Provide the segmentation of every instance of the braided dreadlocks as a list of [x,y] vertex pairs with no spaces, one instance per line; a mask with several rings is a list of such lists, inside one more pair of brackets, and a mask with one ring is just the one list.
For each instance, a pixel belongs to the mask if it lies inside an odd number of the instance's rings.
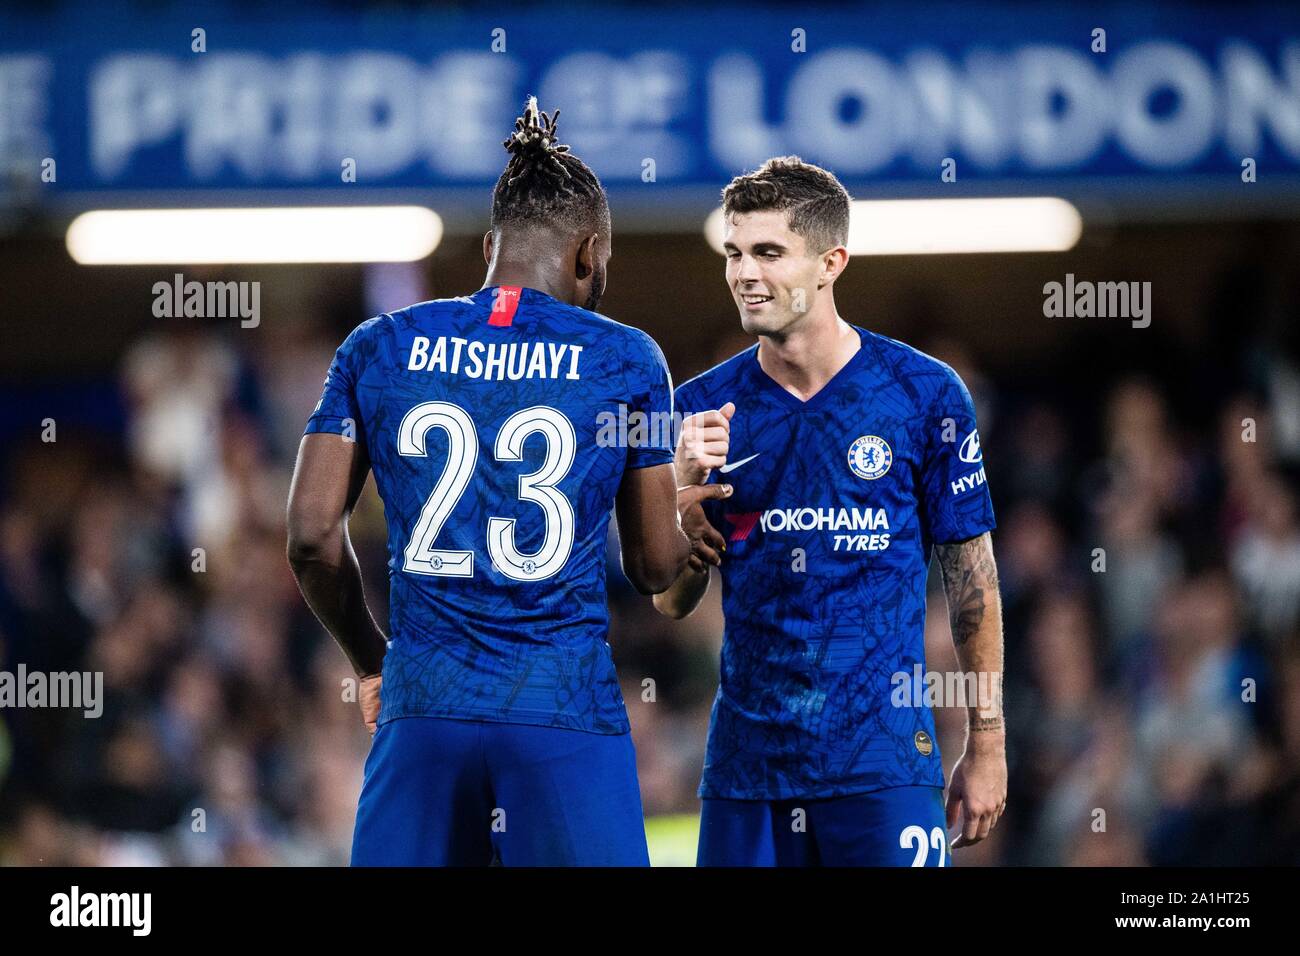
[[511,156],[493,191],[492,224],[494,229],[507,225],[539,225],[570,232],[587,231],[609,235],[610,223],[607,198],[603,187],[593,171],[565,145],[557,142],[558,109],[550,116],[538,109],[536,97],[530,97],[510,136],[503,144]]

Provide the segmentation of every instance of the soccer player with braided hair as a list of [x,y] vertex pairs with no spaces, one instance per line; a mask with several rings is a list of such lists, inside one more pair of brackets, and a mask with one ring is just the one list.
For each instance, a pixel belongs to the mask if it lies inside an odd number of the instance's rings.
[[[673,388],[663,355],[649,335],[596,314],[612,247],[607,195],[593,171],[557,140],[556,122],[531,99],[504,145],[510,157],[493,193],[491,228],[482,242],[488,271],[482,289],[469,295],[420,303],[364,321],[339,347],[301,444],[288,506],[289,560],[306,601],[346,654],[358,675],[362,717],[373,735],[354,832],[352,863],[358,865],[648,865],[648,857],[630,727],[607,640],[605,548],[610,511],[617,513],[624,573],[642,594],[663,591],[689,565],[702,568],[697,542],[683,532],[678,509],[729,492],[718,485],[677,492],[671,429],[628,432],[641,440],[620,444],[604,440],[599,424],[618,414],[670,422]],[[390,615],[386,633],[366,608],[358,562],[348,539],[347,520],[372,470],[388,524]]]

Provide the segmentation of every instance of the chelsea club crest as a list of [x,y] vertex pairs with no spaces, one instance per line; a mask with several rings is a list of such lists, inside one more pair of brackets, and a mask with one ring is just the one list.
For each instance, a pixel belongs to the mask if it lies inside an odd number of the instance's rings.
[[849,467],[858,477],[868,480],[878,479],[888,472],[892,464],[892,451],[888,443],[878,436],[868,435],[859,438],[851,445],[847,456]]

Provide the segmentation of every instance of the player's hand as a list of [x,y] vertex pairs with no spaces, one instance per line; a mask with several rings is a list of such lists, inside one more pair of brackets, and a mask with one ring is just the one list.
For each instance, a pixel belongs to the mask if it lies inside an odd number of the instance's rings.
[[690,540],[691,552],[688,564],[696,573],[707,572],[708,565],[721,566],[721,552],[726,550],[725,538],[711,525],[703,511],[702,502],[709,499],[721,499],[731,496],[733,489],[729,484],[716,483],[705,485],[689,485],[678,489],[678,509],[683,530]]
[[376,732],[381,700],[382,674],[376,674],[360,678],[358,699],[364,723],[372,736]]
[[675,457],[676,472],[679,483],[685,485],[698,485],[704,483],[712,469],[725,464],[729,448],[730,421],[736,410],[734,403],[728,401],[721,409],[697,413],[684,419]]
[[1006,806],[1008,775],[1004,748],[985,753],[975,752],[968,748],[953,769],[947,802],[947,825],[950,831],[960,822],[960,833],[950,844],[952,849],[973,845],[985,839],[996,825]]

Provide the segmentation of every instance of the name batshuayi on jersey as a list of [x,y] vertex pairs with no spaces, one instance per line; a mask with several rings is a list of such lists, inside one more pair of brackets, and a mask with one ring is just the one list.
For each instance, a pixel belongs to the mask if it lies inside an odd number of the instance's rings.
[[615,495],[626,470],[670,462],[673,450],[666,445],[617,446],[598,440],[598,424],[620,410],[671,416],[673,386],[662,354],[649,335],[525,287],[486,288],[470,296],[426,302],[368,320],[353,331],[335,354],[320,402],[305,431],[342,434],[365,444],[389,529],[390,645],[385,661],[380,723],[405,716],[438,716],[566,727],[607,734],[628,732],[629,724],[610,653],[605,582],[606,534]]
[[905,706],[895,706],[893,675],[924,667],[925,586],[932,545],[973,538],[995,527],[971,397],[951,367],[902,343],[858,328],[862,347],[838,374],[805,404],[761,371],[755,346],[677,388],[676,408],[683,416],[733,403],[728,460],[745,463],[720,478],[735,488],[731,498],[706,503],[707,516],[729,542],[721,570],[725,624],[720,683],[712,714],[700,796],[739,799],[825,798],[898,786],[944,784],[932,713],[909,694]]

